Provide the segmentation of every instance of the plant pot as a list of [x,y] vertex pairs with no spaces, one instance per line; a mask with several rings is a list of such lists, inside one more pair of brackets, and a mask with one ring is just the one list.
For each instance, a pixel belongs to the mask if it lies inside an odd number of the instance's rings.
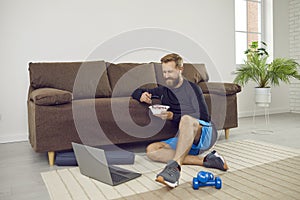
[[255,93],[256,97],[255,95],[256,105],[259,107],[269,107],[269,106],[271,102],[271,88],[255,88]]

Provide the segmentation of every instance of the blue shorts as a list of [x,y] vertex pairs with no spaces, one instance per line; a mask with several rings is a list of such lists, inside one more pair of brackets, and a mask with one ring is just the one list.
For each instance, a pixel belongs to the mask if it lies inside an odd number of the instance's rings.
[[[189,155],[198,155],[201,149],[201,151],[203,151],[207,150],[211,147],[213,130],[211,123],[202,120],[198,120],[200,125],[202,126],[202,128],[201,137],[197,145],[195,144],[193,144],[189,152]],[[179,137],[175,137],[167,140],[161,141],[167,144],[173,149],[175,150],[177,146],[178,138]]]

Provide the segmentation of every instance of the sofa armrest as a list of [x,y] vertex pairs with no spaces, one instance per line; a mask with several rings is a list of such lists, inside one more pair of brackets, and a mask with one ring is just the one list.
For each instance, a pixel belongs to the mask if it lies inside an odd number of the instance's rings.
[[204,94],[208,94],[208,93],[220,95],[226,96],[233,95],[241,91],[241,87],[239,85],[232,83],[211,82],[210,82],[201,82],[198,84],[202,90]]
[[69,103],[72,101],[72,93],[68,91],[51,88],[41,88],[34,90],[29,94],[30,100],[34,102],[37,105],[55,105]]

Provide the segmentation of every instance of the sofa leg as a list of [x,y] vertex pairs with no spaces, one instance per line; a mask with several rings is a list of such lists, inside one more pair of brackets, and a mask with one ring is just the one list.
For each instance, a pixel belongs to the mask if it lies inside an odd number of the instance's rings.
[[229,128],[225,129],[225,139],[228,139],[229,137],[229,129],[227,129]]
[[52,166],[54,165],[55,153],[54,151],[50,151],[49,153],[48,151],[48,155],[49,165]]

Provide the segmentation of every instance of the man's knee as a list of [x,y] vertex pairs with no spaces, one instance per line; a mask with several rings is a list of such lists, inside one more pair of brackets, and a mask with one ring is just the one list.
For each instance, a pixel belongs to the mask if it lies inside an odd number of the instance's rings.
[[154,143],[149,144],[146,148],[146,152],[147,154],[152,152],[156,150],[157,150],[157,145]]
[[188,126],[189,127],[193,127],[195,133],[196,132],[197,132],[199,127],[199,123],[198,120],[188,115],[183,115],[181,118],[180,122],[179,127],[183,129],[184,128]]
[[190,123],[192,121],[192,117],[188,115],[183,115],[181,118],[180,123]]
[[146,153],[147,157],[151,159],[152,160],[157,160],[156,155],[157,157],[157,151],[165,146],[160,142],[156,142],[156,143],[149,144],[146,148]]

